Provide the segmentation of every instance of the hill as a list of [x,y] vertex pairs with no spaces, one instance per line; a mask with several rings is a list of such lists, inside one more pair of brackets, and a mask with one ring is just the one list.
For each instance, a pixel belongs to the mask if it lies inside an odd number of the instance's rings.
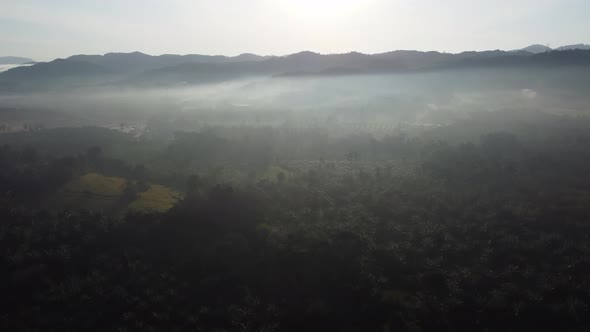
[[102,84],[109,75],[114,73],[100,66],[87,62],[58,59],[53,61],[21,66],[10,69],[4,72],[0,73],[0,92],[5,91],[26,91],[70,88],[82,86],[89,84]]
[[531,53],[536,54],[543,53],[553,50],[547,46],[538,44],[534,44],[519,50],[515,50],[518,51],[522,51]]
[[26,66],[14,68],[2,74],[1,79],[33,80],[44,79],[50,79],[59,77],[78,76],[85,76],[103,74],[110,72],[103,67],[87,62],[58,59],[50,62],[40,63],[30,66]]
[[32,59],[20,57],[8,56],[0,56],[0,65],[15,65],[29,63],[34,62]]
[[551,51],[555,51],[576,50],[590,50],[590,45],[584,44],[578,44],[566,45],[553,49],[548,46],[539,44],[534,44],[529,46],[522,49],[516,50],[513,52],[526,52],[535,54],[544,53]]
[[573,45],[570,45],[562,46],[556,49],[557,50],[563,51],[564,50],[590,50],[590,45],[586,44],[577,44]]

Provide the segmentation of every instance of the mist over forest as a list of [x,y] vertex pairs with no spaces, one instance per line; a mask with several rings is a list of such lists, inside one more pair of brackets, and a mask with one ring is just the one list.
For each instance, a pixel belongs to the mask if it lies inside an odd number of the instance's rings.
[[408,51],[331,54],[304,52],[283,56],[148,55],[140,52],[80,55],[44,62],[14,57],[0,57],[0,324],[2,331],[584,331],[590,328],[590,46],[579,43],[554,49],[536,44],[520,50],[452,53]]
[[[39,72],[34,69],[38,66],[51,65],[46,63],[14,69],[0,76],[0,85],[13,86],[0,93],[0,106],[12,130],[19,130],[26,121],[34,122],[39,109],[51,114],[43,126],[56,127],[74,125],[112,126],[123,121],[143,126],[152,118],[169,114],[193,117],[196,122],[203,113],[201,124],[276,126],[292,123],[299,125],[321,125],[332,126],[341,123],[371,124],[447,125],[474,112],[504,110],[540,110],[544,112],[577,115],[584,112],[588,103],[588,66],[578,64],[590,60],[590,51],[578,51],[549,52],[556,59],[571,57],[575,55],[563,56],[562,52],[579,52],[574,57],[583,59],[575,63],[544,66],[525,64],[495,64],[499,59],[516,57],[531,61],[532,54],[514,56],[510,53],[495,55],[471,55],[468,59],[483,57],[495,60],[492,67],[480,65],[455,68],[409,69],[388,73],[328,73],[287,75],[272,73],[233,74],[227,77],[207,78],[191,84],[176,79],[159,84],[130,83],[130,78],[96,77],[92,74],[75,72],[65,76],[49,69]],[[195,64],[202,66],[261,64],[275,59],[246,61],[212,60]],[[341,62],[328,59],[322,61],[321,67],[337,66]],[[133,59],[137,54],[113,54],[118,57]],[[400,57],[404,59],[415,54],[402,52]],[[58,78],[46,83],[47,74]],[[134,78],[148,74],[129,74]],[[33,113],[32,119],[27,118],[28,111]],[[182,130],[195,129],[180,125]]]

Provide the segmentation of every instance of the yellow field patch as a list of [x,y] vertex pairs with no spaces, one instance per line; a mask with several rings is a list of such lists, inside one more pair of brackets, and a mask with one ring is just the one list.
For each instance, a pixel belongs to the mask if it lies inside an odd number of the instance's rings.
[[158,185],[151,185],[147,191],[140,193],[138,198],[129,205],[129,210],[137,212],[147,212],[151,211],[156,212],[164,212],[170,209],[182,198],[181,194],[164,186]]
[[288,171],[278,166],[271,166],[266,169],[264,173],[261,174],[258,178],[259,182],[261,180],[265,180],[273,182],[277,182],[280,174],[282,173],[284,175],[285,179],[287,179],[291,176],[291,172]]
[[64,191],[68,193],[77,193],[95,195],[99,196],[116,198],[122,194],[126,188],[127,182],[124,178],[116,177],[110,177],[95,173],[89,173],[71,182],[65,186]]

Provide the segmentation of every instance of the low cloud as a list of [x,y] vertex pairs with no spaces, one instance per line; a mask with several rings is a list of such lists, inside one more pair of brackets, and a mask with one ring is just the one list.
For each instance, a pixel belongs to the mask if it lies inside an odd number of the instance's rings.
[[30,66],[28,65],[21,65],[17,64],[3,65],[0,64],[0,73],[8,70],[11,69],[23,66]]
[[531,89],[525,89],[521,90],[521,92],[522,96],[528,99],[535,99],[537,96],[538,95],[536,91]]

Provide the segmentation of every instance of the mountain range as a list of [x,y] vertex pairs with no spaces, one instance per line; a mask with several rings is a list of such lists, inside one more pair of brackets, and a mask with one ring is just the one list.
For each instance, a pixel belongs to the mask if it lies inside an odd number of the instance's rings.
[[[131,86],[165,86],[195,84],[228,80],[249,76],[291,76],[375,74],[460,69],[471,68],[495,68],[521,66],[542,67],[565,66],[590,66],[590,45],[579,44],[566,46],[553,50],[541,45],[533,45],[520,50],[510,51],[501,51],[465,52],[457,54],[434,52],[406,51],[396,51],[378,54],[364,54],[356,52],[324,55],[307,51],[284,56],[261,56],[253,54],[244,54],[234,57],[198,55],[168,55],[152,56],[138,52],[130,53],[110,53],[103,55],[75,55],[67,58],[11,69],[0,74],[0,92],[8,91],[82,86],[86,85]],[[17,58],[24,63],[32,61],[31,59]]]

